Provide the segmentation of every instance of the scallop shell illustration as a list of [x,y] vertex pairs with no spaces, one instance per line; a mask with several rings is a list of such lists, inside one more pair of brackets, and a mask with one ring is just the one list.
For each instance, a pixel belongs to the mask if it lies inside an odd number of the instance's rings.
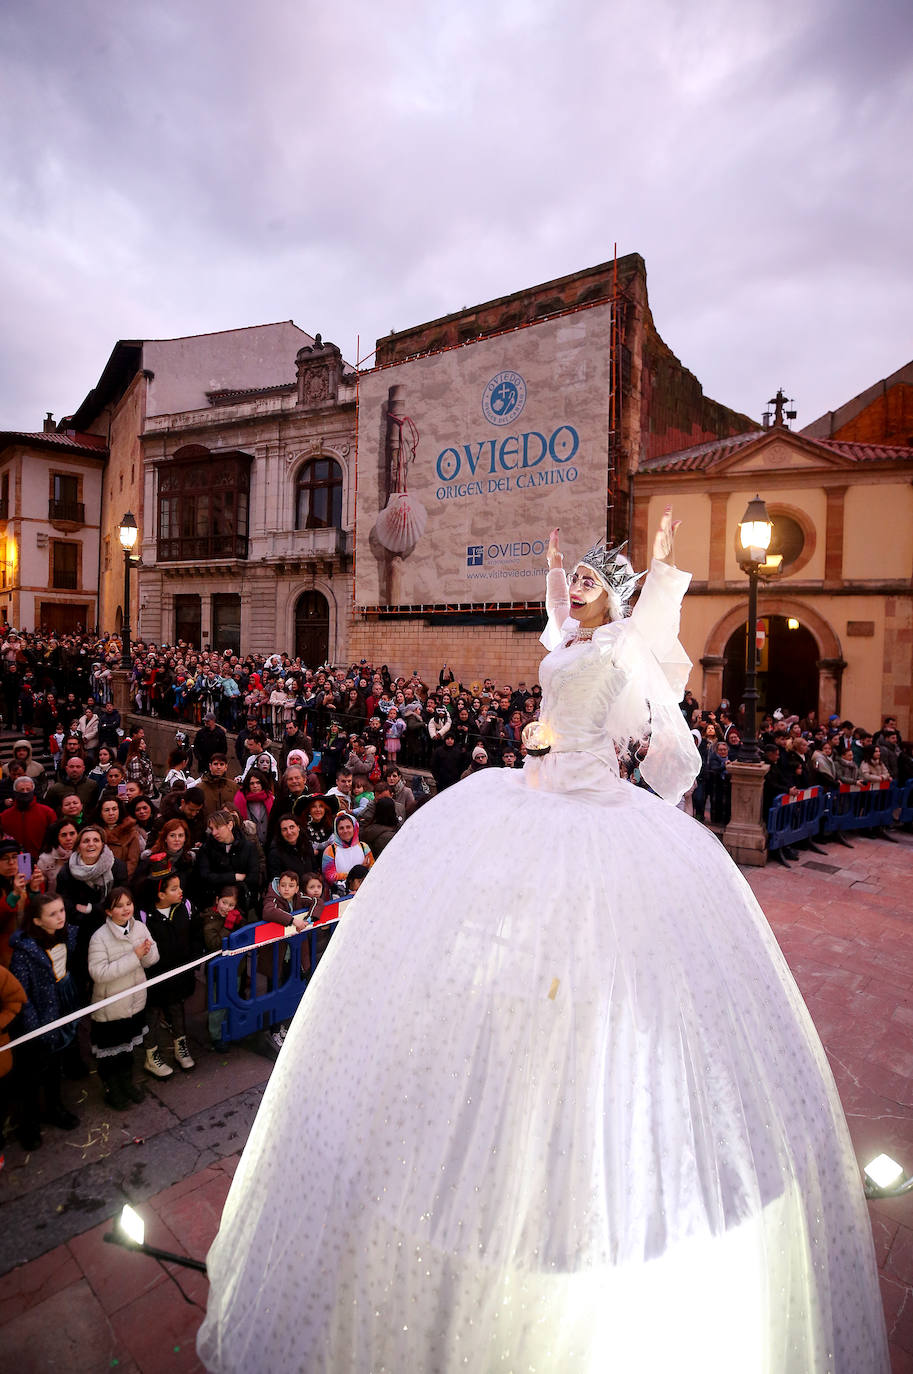
[[376,537],[381,545],[392,553],[403,554],[411,551],[423,534],[427,523],[427,512],[423,505],[407,492],[392,494],[385,509],[378,515],[375,526]]

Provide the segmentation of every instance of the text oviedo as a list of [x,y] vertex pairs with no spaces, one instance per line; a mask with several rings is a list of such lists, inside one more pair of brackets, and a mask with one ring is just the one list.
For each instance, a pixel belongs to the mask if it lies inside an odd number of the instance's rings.
[[[437,477],[445,484],[436,491],[437,500],[508,490],[513,486],[519,489],[577,480],[577,469],[568,466],[579,450],[579,436],[573,425],[561,424],[547,437],[538,431],[507,435],[443,449],[436,459]],[[540,472],[536,471],[547,459],[550,465]],[[488,481],[466,479],[489,477]]]

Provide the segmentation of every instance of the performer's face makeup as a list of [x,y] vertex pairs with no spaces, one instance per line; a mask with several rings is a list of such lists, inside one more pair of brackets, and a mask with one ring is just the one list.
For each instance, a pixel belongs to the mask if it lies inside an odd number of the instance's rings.
[[569,593],[571,605],[571,615],[585,626],[598,626],[606,622],[609,614],[608,605],[608,594],[591,570],[584,564],[579,564],[569,576]]

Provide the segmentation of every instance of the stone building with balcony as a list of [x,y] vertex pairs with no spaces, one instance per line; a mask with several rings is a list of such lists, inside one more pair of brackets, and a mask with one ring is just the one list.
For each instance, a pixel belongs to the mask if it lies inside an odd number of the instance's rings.
[[108,452],[103,438],[72,430],[60,431],[49,414],[42,433],[0,432],[0,619],[20,629],[44,628],[60,635],[95,628],[98,617],[99,540],[103,472]]
[[[108,453],[101,496],[100,561],[98,568],[98,620],[101,630],[120,630],[123,613],[124,565],[117,532],[124,513],[131,510],[143,535],[151,515],[145,509],[144,436],[148,427],[154,425],[157,443],[170,415],[185,415],[212,408],[211,397],[229,396],[228,386],[272,394],[278,385],[294,393],[296,351],[314,340],[290,320],[273,323],[168,339],[121,339],[115,345],[98,380],[72,415],[61,421],[57,429],[96,436]],[[131,597],[131,622],[136,629],[135,585]],[[144,542],[148,552],[156,541],[147,537]],[[184,502],[184,519],[189,518],[190,503]]]
[[171,643],[179,640],[242,653],[289,650],[312,663],[346,658],[352,595],[351,561],[354,523],[355,375],[336,347],[317,336],[296,350],[294,380],[253,387],[223,385],[206,392],[206,406],[147,416],[141,435],[143,476],[141,564],[138,579],[137,633],[146,640]]

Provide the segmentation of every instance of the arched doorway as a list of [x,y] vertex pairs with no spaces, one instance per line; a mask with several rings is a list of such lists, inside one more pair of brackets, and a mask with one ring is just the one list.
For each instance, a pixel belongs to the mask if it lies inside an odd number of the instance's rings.
[[[773,662],[786,674],[785,701],[767,701],[771,708],[788,704],[799,710],[799,703],[792,698],[799,692],[822,719],[840,710],[841,682],[846,664],[842,656],[840,642],[831,624],[813,606],[801,599],[778,594],[778,590],[765,588],[759,611],[760,618],[768,624],[779,619],[784,627],[777,634],[787,633],[788,638],[774,652]],[[715,708],[722,697],[728,697],[736,709],[740,698],[737,691],[739,681],[744,682],[746,603],[742,599],[722,615],[707,635],[701,663],[703,668],[702,701],[707,708]],[[803,661],[802,638],[792,640],[798,631],[788,629],[787,620],[795,620],[799,628],[809,632],[816,652],[817,694],[807,698],[805,687],[792,685]],[[782,677],[766,684],[769,698],[783,683]],[[798,669],[794,671],[790,664],[794,653]],[[741,630],[741,641],[730,643]],[[730,670],[742,677],[729,677]],[[768,653],[768,674],[772,656]]]
[[[759,713],[765,714],[781,706],[785,712],[803,716],[819,707],[819,651],[814,635],[794,617],[771,615],[761,621],[766,633],[758,655],[758,669]],[[735,708],[743,698],[747,658],[747,623],[743,623],[730,636],[724,649],[723,694]]]
[[318,591],[310,590],[300,594],[295,607],[295,654],[306,667],[314,668],[326,662],[329,657],[329,606],[326,598]]

